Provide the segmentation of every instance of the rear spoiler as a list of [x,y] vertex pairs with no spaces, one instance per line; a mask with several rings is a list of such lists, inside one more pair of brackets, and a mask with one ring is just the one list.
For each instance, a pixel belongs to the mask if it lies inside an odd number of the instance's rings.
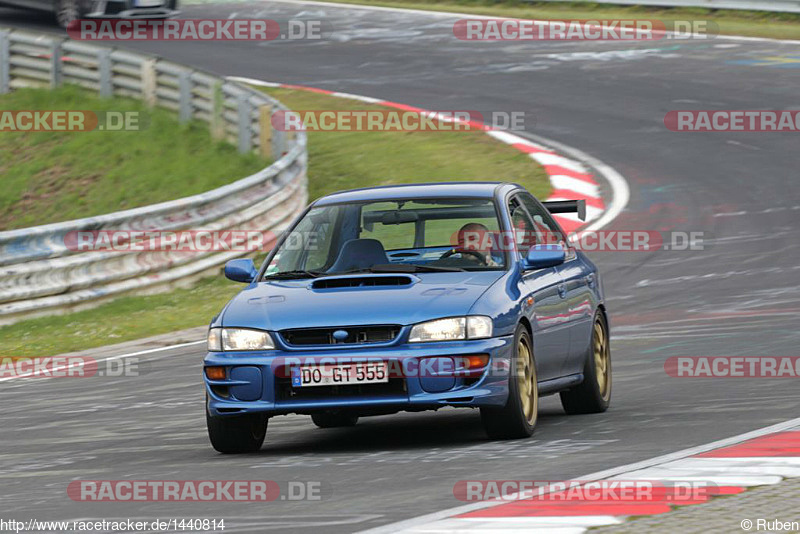
[[580,200],[552,201],[547,201],[542,203],[547,210],[552,214],[569,213],[577,213],[580,220],[585,222],[586,218],[586,201],[582,199]]

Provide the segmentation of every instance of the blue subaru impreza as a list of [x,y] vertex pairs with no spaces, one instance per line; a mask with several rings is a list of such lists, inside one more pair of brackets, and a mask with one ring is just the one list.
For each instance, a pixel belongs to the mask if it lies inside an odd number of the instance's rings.
[[581,201],[541,203],[521,186],[509,183],[471,182],[390,186],[333,193],[312,203],[284,234],[259,270],[249,258],[230,261],[224,269],[228,279],[249,284],[211,322],[204,368],[208,431],[213,448],[224,453],[255,451],[262,446],[270,416],[307,413],[318,427],[353,426],[359,417],[407,411],[434,410],[444,406],[479,408],[486,432],[493,439],[530,437],[536,424],[539,396],[558,393],[567,414],[605,412],[612,394],[609,335],[601,281],[594,264],[572,247],[551,213],[585,211]]

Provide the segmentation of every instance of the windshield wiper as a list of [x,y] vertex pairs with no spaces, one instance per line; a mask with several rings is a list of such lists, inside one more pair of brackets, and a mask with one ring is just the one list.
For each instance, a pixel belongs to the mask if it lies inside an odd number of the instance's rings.
[[274,273],[264,276],[262,280],[288,280],[292,279],[315,278],[323,274],[319,272],[302,270],[292,270],[288,271]]

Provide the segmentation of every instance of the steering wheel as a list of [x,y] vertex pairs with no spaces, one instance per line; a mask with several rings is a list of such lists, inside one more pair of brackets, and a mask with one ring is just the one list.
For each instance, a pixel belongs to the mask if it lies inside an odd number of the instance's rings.
[[477,258],[482,264],[487,265],[486,256],[482,253],[476,251],[468,250],[460,248],[454,248],[445,252],[439,259],[440,260],[446,259],[455,254],[463,254],[471,255]]

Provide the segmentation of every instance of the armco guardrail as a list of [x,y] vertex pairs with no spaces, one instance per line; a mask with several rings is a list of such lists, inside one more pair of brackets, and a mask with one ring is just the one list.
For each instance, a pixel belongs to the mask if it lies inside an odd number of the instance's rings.
[[[592,0],[592,3],[628,5],[638,5],[662,7],[696,7],[714,9],[729,9],[776,12],[800,13],[800,0]],[[566,2],[574,2],[574,0],[526,0],[529,1]]]
[[191,230],[218,231],[242,229],[277,234],[303,209],[307,201],[306,178],[307,163],[306,136],[302,133],[287,135],[270,129],[271,114],[286,107],[259,91],[154,57],[17,31],[0,30],[0,93],[26,87],[56,87],[63,84],[75,84],[105,96],[115,95],[142,99],[149,104],[176,110],[181,121],[196,119],[208,122],[213,136],[235,142],[242,152],[255,150],[271,154],[275,162],[258,173],[206,193],[149,206],[104,215],[28,228],[0,232],[0,324],[9,324],[26,317],[63,312],[78,307],[86,307],[130,291],[181,283],[217,268],[226,261],[247,253],[239,251],[184,251],[154,250],[133,252],[109,251],[76,252],[67,245],[69,232],[108,230],[149,230],[168,231]]

